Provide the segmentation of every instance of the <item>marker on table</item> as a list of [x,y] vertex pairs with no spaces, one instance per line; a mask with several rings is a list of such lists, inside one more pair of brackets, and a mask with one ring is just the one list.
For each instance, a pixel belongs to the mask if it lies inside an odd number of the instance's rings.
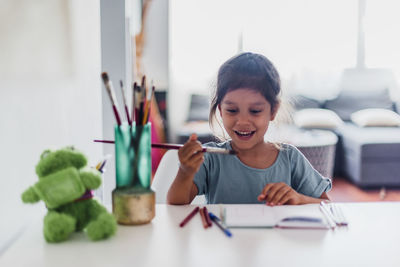
[[229,237],[233,236],[232,235],[232,234],[229,230],[229,229],[223,226],[220,222],[221,221],[217,216],[210,212],[209,213],[210,218],[225,234]]
[[208,227],[211,227],[212,226],[212,222],[209,215],[208,211],[206,207],[203,207],[203,210],[205,217]]
[[183,227],[199,210],[199,207],[196,207],[179,225],[181,227]]
[[208,228],[208,224],[205,213],[204,208],[202,208],[199,210],[200,216],[201,214],[201,218],[203,225],[203,226],[205,229]]

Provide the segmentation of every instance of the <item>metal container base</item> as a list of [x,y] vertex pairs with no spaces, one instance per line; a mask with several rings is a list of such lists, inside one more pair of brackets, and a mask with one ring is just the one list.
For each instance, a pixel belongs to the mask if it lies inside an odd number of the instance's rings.
[[112,207],[113,213],[118,223],[124,225],[139,225],[149,223],[155,216],[155,192],[149,189],[121,188],[117,188],[112,191]]

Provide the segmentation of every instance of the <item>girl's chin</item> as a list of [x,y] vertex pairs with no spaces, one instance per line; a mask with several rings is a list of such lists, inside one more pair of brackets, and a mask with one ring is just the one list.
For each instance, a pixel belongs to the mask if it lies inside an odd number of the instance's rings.
[[252,149],[256,147],[258,143],[250,142],[245,142],[241,140],[235,139],[232,140],[233,144],[233,149],[238,150],[248,150]]

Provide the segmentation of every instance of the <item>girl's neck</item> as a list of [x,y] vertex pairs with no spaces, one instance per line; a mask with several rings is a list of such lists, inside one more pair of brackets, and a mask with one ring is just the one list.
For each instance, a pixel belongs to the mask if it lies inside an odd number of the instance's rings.
[[240,161],[246,165],[254,168],[263,169],[270,167],[276,160],[278,156],[279,151],[274,144],[264,142],[249,149],[238,149],[232,142],[231,144],[232,148],[238,152],[237,156],[240,160]]
[[263,154],[268,147],[268,143],[264,142],[252,147],[253,148],[245,149],[241,149],[234,144],[232,140],[231,143],[231,145],[232,149],[236,151],[239,155],[245,156],[249,156],[258,157],[258,156]]

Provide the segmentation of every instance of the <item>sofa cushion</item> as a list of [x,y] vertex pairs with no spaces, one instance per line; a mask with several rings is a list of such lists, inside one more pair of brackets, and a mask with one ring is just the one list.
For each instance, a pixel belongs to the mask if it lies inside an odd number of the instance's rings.
[[301,95],[296,95],[291,97],[291,101],[290,101],[293,106],[295,110],[298,110],[310,108],[321,108],[323,104],[324,103],[317,100]]
[[334,112],[330,110],[326,109],[312,108],[304,109],[298,111],[294,113],[293,119],[296,126],[302,128],[310,128],[331,129],[335,129],[343,123],[339,116]]
[[391,110],[383,109],[365,109],[357,111],[351,114],[351,121],[358,126],[363,127],[395,127],[400,126],[400,115]]
[[400,178],[398,174],[400,173],[400,127],[366,127],[368,128],[359,127],[351,123],[344,123],[337,131],[340,137],[344,152],[342,166],[345,173],[352,181],[361,186],[400,186]]
[[390,97],[388,89],[384,89],[382,90],[377,90],[364,92],[362,91],[354,91],[346,90],[341,92],[337,98],[325,102],[324,107],[333,111],[338,114],[341,119],[345,121],[351,121],[351,114],[359,110],[370,108],[379,108],[393,110],[393,102]]

